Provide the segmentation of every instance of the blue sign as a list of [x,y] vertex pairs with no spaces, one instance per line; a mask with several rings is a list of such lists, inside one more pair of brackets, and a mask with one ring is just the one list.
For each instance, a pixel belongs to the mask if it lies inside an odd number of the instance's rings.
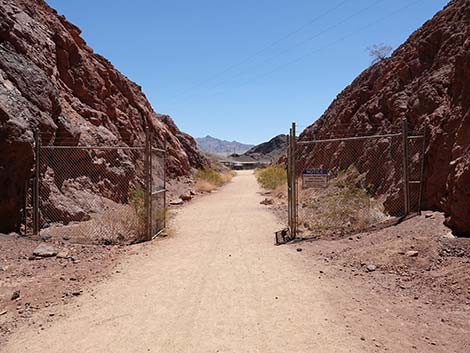
[[303,171],[303,174],[308,175],[328,175],[328,169],[324,167],[320,168],[314,169],[308,169]]

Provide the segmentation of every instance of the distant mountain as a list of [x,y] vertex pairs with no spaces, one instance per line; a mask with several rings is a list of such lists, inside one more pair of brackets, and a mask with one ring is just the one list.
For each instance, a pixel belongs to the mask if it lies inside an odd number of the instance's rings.
[[252,148],[245,153],[245,155],[257,160],[261,160],[270,159],[275,160],[282,156],[286,154],[288,145],[288,136],[282,134],[273,138],[267,142],[262,143]]
[[212,137],[208,135],[208,136],[201,138],[195,138],[198,147],[200,150],[207,153],[223,155],[229,155],[234,153],[239,154],[243,154],[255,145],[244,144],[236,141],[230,141],[222,140]]

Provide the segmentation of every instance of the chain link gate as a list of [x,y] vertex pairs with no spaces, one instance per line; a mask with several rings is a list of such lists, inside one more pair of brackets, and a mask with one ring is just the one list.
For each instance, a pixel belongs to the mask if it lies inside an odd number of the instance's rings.
[[403,122],[402,132],[379,135],[346,137],[306,141],[297,141],[294,123],[290,131],[287,163],[288,175],[288,220],[289,238],[321,238],[335,239],[377,227],[395,223],[399,219],[421,210],[422,182],[424,171],[424,156],[425,134],[409,136],[407,122]]
[[166,149],[151,148],[150,134],[146,133],[145,146],[99,146],[41,145],[41,135],[36,134],[36,162],[35,175],[32,181],[31,216],[25,215],[25,226],[31,218],[33,234],[46,233],[53,237],[62,237],[80,243],[128,243],[149,240],[162,233],[166,226]]

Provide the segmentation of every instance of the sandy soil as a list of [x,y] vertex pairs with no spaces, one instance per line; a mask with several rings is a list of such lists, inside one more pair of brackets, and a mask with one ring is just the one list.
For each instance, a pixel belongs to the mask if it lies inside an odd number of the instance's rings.
[[[0,236],[0,345],[13,332],[25,325],[41,329],[45,323],[55,320],[58,315],[58,306],[73,304],[75,296],[80,296],[91,285],[106,278],[113,269],[118,259],[124,254],[134,253],[138,245],[128,247],[84,244],[76,244],[68,240],[58,239],[50,240],[46,243],[53,246],[65,256],[42,258],[33,256],[33,251],[42,241],[15,235],[1,235]],[[13,293],[17,293],[17,298],[12,300]]]
[[[142,247],[140,256],[128,257],[111,277],[73,300],[74,306],[63,307],[56,320],[41,327],[26,327],[12,336],[7,344],[0,346],[0,352],[264,352],[469,352],[468,305],[447,310],[407,297],[384,296],[370,277],[356,276],[335,263],[331,257],[318,252],[314,242],[275,247],[273,232],[283,227],[271,212],[258,203],[263,200],[252,172],[241,172],[233,181],[219,191],[181,208],[173,221],[171,236]],[[363,273],[361,269],[354,269],[355,273]]]

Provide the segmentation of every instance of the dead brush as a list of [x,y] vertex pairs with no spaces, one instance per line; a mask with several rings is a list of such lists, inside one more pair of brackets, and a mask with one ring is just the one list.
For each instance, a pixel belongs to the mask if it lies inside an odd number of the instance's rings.
[[384,211],[383,202],[373,197],[366,187],[362,183],[363,179],[354,167],[339,173],[335,179],[331,180],[326,188],[322,189],[313,189],[301,190],[299,193],[299,224],[316,235],[327,235],[331,234],[342,235],[363,231],[372,225],[388,218]]
[[237,174],[232,171],[222,171],[220,172],[209,168],[205,168],[207,169],[202,169],[197,171],[196,178],[195,187],[197,191],[202,192],[211,192],[217,189],[230,181]]
[[217,186],[207,181],[203,180],[196,180],[195,187],[198,192],[205,192],[203,193],[211,192],[217,189]]

